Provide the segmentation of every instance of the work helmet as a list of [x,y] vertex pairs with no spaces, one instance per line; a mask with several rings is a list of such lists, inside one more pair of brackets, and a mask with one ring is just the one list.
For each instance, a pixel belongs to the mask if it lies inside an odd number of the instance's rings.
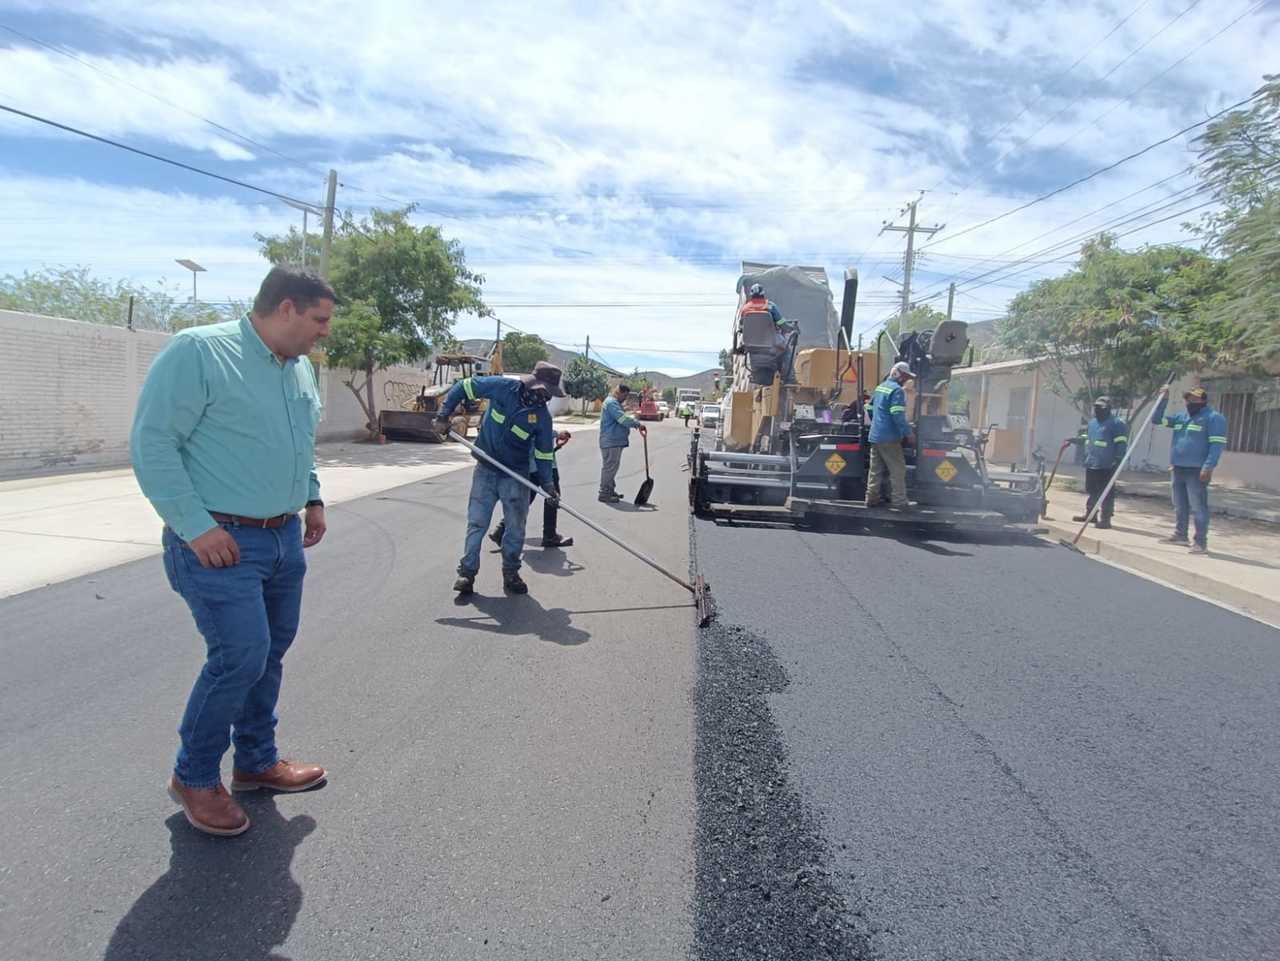
[[762,285],[757,283],[751,285],[749,291],[750,297],[764,297],[764,289]]

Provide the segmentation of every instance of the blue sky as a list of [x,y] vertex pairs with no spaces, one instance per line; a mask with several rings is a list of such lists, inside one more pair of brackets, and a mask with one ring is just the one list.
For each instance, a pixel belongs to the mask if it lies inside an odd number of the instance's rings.
[[[1148,144],[1253,92],[1280,47],[1280,2],[1247,0],[1132,0],[1026,3],[968,0],[827,2],[539,4],[415,2],[212,4],[158,0],[18,3],[0,4],[0,102],[319,204],[328,167],[339,170],[339,206],[356,211],[415,200],[420,218],[461,239],[503,321],[569,347],[589,334],[610,364],[682,371],[709,367],[728,338],[738,260],[823,263],[834,278],[855,263],[863,279],[857,326],[868,329],[892,310],[903,238],[877,230],[922,190],[921,221],[946,224],[916,271],[916,295],[935,296],[953,277],[972,277],[1195,184],[1177,173],[1193,160],[1186,137],[1071,192],[976,232],[963,229]],[[7,116],[0,119],[0,273],[84,263],[102,275],[187,285],[177,256],[201,262],[201,299],[246,298],[264,272],[252,235],[284,230],[302,215],[271,199]],[[962,286],[957,317],[987,320],[1023,285],[1068,265],[1032,262],[1023,273]],[[1183,236],[1177,218],[1124,237],[1125,244],[1170,242]],[[1032,244],[1034,238],[1165,178],[1168,182]],[[463,321],[460,337],[489,334],[492,322]]]

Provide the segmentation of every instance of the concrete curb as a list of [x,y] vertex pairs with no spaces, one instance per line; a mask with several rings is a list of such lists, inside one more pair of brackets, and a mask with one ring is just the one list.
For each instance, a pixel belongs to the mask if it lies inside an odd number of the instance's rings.
[[[1195,571],[1153,558],[1141,552],[1118,546],[1086,533],[1075,546],[1087,555],[1095,556],[1114,564],[1158,579],[1176,588],[1244,612],[1258,620],[1280,629],[1280,600],[1244,590],[1220,581],[1206,579],[1197,575]],[[1050,531],[1049,537],[1056,542],[1060,538],[1070,541],[1079,529],[1079,525],[1069,525],[1042,519],[1039,524]]]
[[[1222,503],[1210,498],[1210,512],[1212,516],[1226,517],[1280,526],[1280,511],[1268,508],[1252,508]],[[1133,486],[1133,482],[1127,483],[1123,477],[1118,486],[1118,496],[1157,501],[1168,504],[1169,494],[1167,489],[1156,490]],[[1054,486],[1073,493],[1085,494],[1084,483],[1070,476],[1056,479]]]

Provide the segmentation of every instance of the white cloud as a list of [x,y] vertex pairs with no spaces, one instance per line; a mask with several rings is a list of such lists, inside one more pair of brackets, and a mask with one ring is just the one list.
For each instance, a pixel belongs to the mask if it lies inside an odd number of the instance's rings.
[[[1274,15],[1256,13],[1128,103],[1138,87],[1250,6],[1243,0],[1196,7],[1106,80],[1099,79],[1186,8],[1183,0],[1149,2],[1066,76],[1067,69],[1135,7],[1131,0],[1081,5],[1063,0],[1019,7],[997,0],[942,0],[915,6],[891,0],[838,3],[635,3],[598,8],[513,4],[370,2],[356,9],[335,2],[233,3],[202,11],[175,0],[100,1],[57,5],[95,23],[144,32],[145,47],[76,54],[101,69],[184,107],[186,114],[41,48],[0,49],[4,100],[107,135],[153,138],[209,153],[247,178],[318,198],[320,173],[332,162],[348,185],[339,202],[361,208],[395,198],[423,200],[422,216],[463,239],[495,302],[702,303],[721,297],[723,306],[502,309],[505,320],[571,343],[590,330],[599,342],[716,350],[726,340],[736,269],[713,256],[821,259],[834,274],[870,247],[872,259],[900,251],[900,236],[875,239],[878,226],[921,188],[937,184],[920,208],[926,221],[947,220],[950,234],[1019,203],[995,175],[1061,179],[1064,156],[1047,151],[1059,142],[1085,169],[1113,160],[1254,89],[1277,41]],[[121,269],[181,245],[224,254],[236,297],[250,291],[260,267],[250,236],[297,217],[238,195],[221,203],[168,195],[168,208],[192,219],[175,230],[130,218],[137,193],[100,187],[101,215],[93,231],[46,228],[68,209],[56,184],[40,181],[46,200],[21,198],[32,218],[22,244],[0,242],[0,263],[35,257]],[[981,254],[1002,251],[1174,171],[1188,161],[1185,144],[1174,144],[1080,189],[938,247],[930,268],[955,272]],[[888,310],[887,264],[863,262],[863,325]],[[201,115],[282,150],[326,160],[301,170],[217,130],[191,114]],[[955,165],[1013,149],[997,171]],[[1174,238],[1176,222],[1130,240]],[[38,132],[13,120],[0,127],[10,137]],[[93,190],[87,169],[71,194]],[[155,191],[141,207],[165,206]],[[997,303],[1012,290],[986,290]]]

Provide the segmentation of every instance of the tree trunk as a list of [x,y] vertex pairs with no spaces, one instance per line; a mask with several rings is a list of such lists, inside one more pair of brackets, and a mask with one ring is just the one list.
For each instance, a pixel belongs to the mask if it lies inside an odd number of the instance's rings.
[[366,367],[366,379],[365,386],[367,401],[365,408],[368,419],[368,427],[370,434],[370,439],[376,441],[380,433],[377,413],[374,402],[374,367],[371,360]]

